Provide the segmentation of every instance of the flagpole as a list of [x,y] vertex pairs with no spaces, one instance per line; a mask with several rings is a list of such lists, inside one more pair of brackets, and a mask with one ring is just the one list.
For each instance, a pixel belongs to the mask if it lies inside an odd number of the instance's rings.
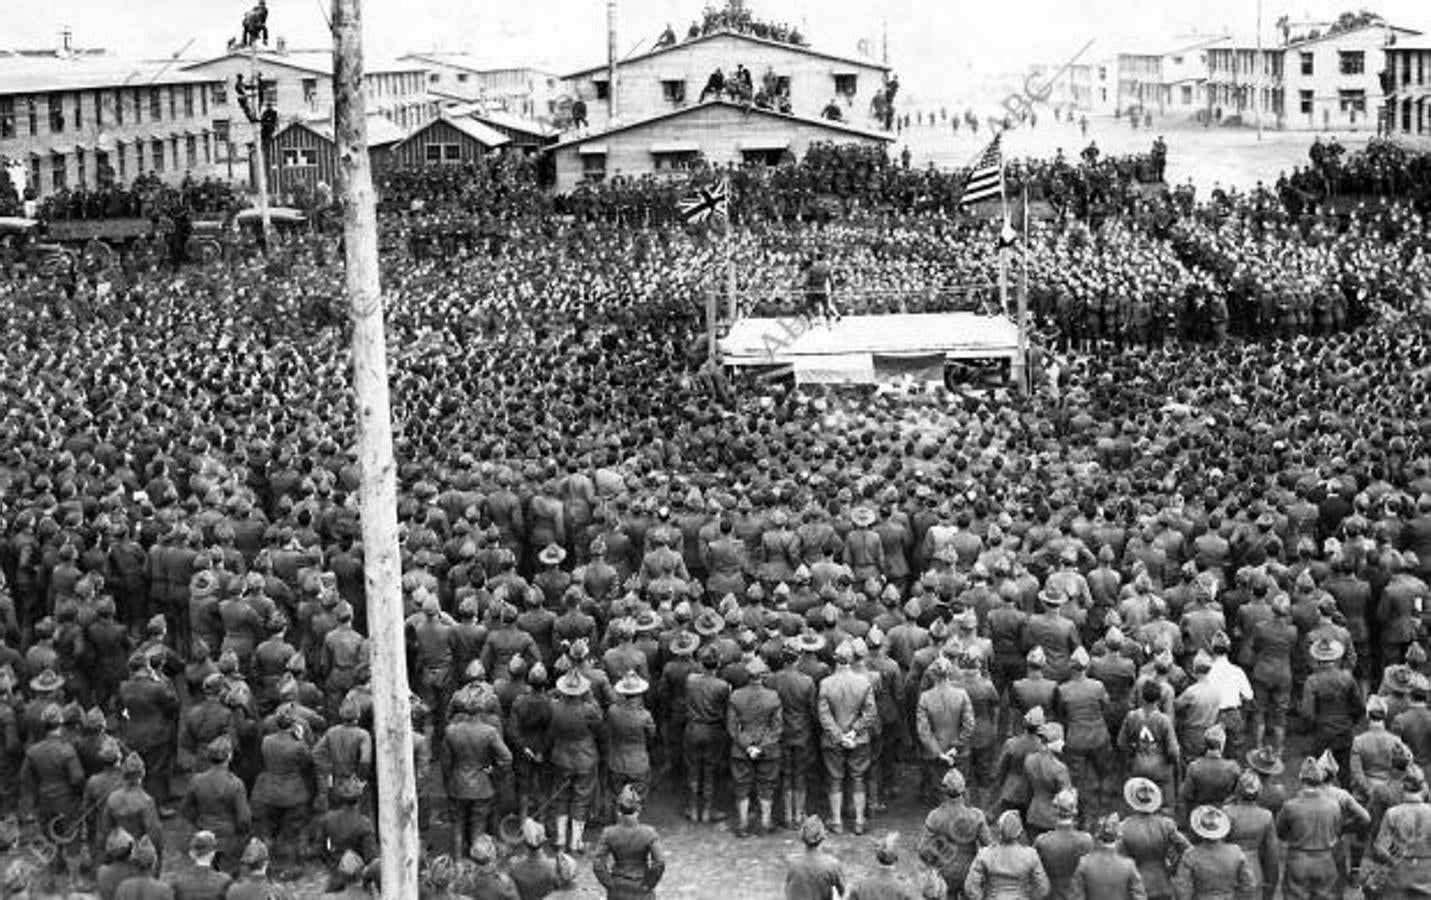
[[1009,314],[1008,289],[1007,255],[1002,244],[1004,231],[1009,227],[1009,214],[1006,194],[1004,164],[1002,152],[1000,147],[999,162],[999,184],[1003,226],[1000,231],[996,244],[999,266],[999,284],[1001,308],[1004,315]]
[[1018,298],[1018,355],[1015,362],[1014,370],[1021,394],[1027,396],[1031,389],[1028,368],[1028,310],[1029,270],[1028,266],[1029,252],[1029,188],[1026,180],[1023,186],[1023,236],[1021,246],[1021,257],[1022,265],[1021,288]]

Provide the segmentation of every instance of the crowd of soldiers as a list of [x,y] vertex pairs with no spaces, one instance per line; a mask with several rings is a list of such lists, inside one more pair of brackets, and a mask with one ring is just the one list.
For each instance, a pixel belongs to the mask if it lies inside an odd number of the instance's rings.
[[179,186],[168,185],[152,172],[137,177],[130,186],[111,183],[91,187],[79,186],[62,189],[48,196],[38,205],[37,217],[45,221],[64,220],[92,220],[133,217],[149,218],[181,208],[191,213],[230,214],[243,207],[238,195],[228,184],[214,178],[194,180],[187,177]]
[[[820,848],[831,832],[885,831],[892,801],[931,809],[914,847],[930,892],[971,897],[1259,896],[1325,897],[1354,879],[1384,897],[1417,896],[1431,872],[1425,599],[1431,570],[1431,450],[1426,443],[1431,345],[1417,320],[1391,318],[1274,341],[1069,348],[1063,373],[1030,398],[907,388],[841,392],[723,381],[700,352],[702,273],[724,250],[696,233],[551,220],[512,231],[496,251],[438,260],[391,253],[386,270],[406,614],[427,891],[433,896],[540,897],[589,868],[614,897],[648,897],[675,862],[640,812],[668,788],[693,829],[719,822],[748,841],[788,828],[811,849],[790,861],[790,897],[902,890],[898,841],[882,841],[870,887]],[[260,896],[274,880],[321,864],[335,893],[360,897],[376,878],[368,631],[344,331],[284,327],[310,301],[334,298],[330,247],[313,235],[236,266],[94,272],[65,304],[41,302],[58,289],[33,273],[1,283],[2,482],[0,788],[25,814],[0,833],[46,849],[45,874],[116,896]],[[733,256],[747,285],[776,284],[817,243],[850,256],[857,287],[908,289],[955,239],[932,220],[733,229]],[[1412,306],[1419,263],[1397,264],[1425,227],[1404,207],[1378,212],[1331,238],[1300,218],[1221,244],[1217,215],[1198,204],[1186,218],[1213,233],[1208,259],[1279,242],[1300,253],[1321,249],[1387,305]],[[1133,222],[1084,243],[1051,225],[1034,280],[1110,277],[1159,245]],[[16,892],[37,873],[19,864],[6,874]]]

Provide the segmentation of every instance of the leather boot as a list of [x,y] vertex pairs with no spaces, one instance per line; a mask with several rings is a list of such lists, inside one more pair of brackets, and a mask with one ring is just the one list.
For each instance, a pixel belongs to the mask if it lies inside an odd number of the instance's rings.
[[774,830],[773,819],[773,800],[769,799],[759,799],[760,817],[760,834],[769,834]]
[[555,830],[556,834],[555,847],[559,851],[565,851],[567,848],[567,844],[569,817],[565,816],[557,816],[555,822]]
[[866,828],[866,797],[865,793],[861,791],[853,792],[852,799],[854,810],[854,818],[853,833],[857,835],[864,835]]
[[794,817],[790,827],[797,829],[802,825],[806,815],[806,801],[807,793],[804,788],[798,788],[793,791],[793,809]]
[[724,821],[728,818],[727,814],[716,807],[712,799],[707,798],[704,804],[702,811],[701,821],[714,824]]
[[830,810],[830,820],[828,826],[829,833],[838,835],[843,833],[842,817],[843,795],[842,791],[832,791],[828,795]]
[[699,788],[697,784],[690,782],[687,786],[687,802],[685,814],[686,818],[692,822],[699,822],[700,818],[698,810],[699,804]]
[[743,838],[749,835],[749,813],[750,801],[748,797],[744,797],[736,800],[737,822],[734,831],[736,838]]
[[584,855],[586,851],[586,847],[583,840],[584,831],[586,823],[584,821],[574,820],[570,823],[570,852],[577,855]]

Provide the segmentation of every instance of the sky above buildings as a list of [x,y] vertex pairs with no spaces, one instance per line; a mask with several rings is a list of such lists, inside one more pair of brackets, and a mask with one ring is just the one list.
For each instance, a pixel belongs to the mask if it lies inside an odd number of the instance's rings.
[[[944,0],[748,0],[757,18],[797,25],[817,48],[853,56],[862,39],[876,56],[886,30],[891,61],[912,97],[960,97],[990,73],[1023,71],[1030,63],[1065,59],[1093,38],[1091,57],[1127,46],[1174,45],[1184,35],[1226,31],[1254,35],[1256,5],[1250,0],[1205,0],[1193,5],[1156,0],[1005,0],[989,4]],[[604,61],[607,3],[595,0],[363,0],[369,53],[391,56],[407,50],[461,50],[491,58],[498,66],[531,63],[562,73]],[[0,6],[0,46],[55,46],[62,27],[69,26],[77,46],[103,46],[123,56],[165,57],[180,52],[191,57],[220,52],[252,0],[6,0]],[[668,21],[680,34],[701,13],[705,0],[619,0],[619,45],[623,54],[648,47]],[[329,39],[324,20],[330,0],[269,0],[271,30],[295,47],[322,47]],[[1343,10],[1363,8],[1352,0],[1264,0],[1264,34],[1283,13],[1299,19],[1330,19]],[[1431,30],[1431,4],[1424,0],[1386,0],[1366,7],[1399,24]]]

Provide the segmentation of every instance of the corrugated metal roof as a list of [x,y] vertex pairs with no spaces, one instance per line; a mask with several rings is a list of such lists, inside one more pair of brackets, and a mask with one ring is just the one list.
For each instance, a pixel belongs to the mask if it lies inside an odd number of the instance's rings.
[[469,118],[453,118],[444,116],[440,120],[452,126],[487,147],[492,148],[502,146],[510,142],[506,135],[482,123]]
[[217,80],[211,75],[186,71],[178,65],[105,56],[88,56],[71,58],[20,56],[0,56],[0,94],[18,94],[179,84],[210,83]]
[[[384,116],[370,114],[367,118],[367,142],[369,147],[381,146],[402,141],[407,137],[407,132]],[[317,120],[315,121],[294,121],[282,130],[297,126],[306,128],[330,142],[334,141],[334,123],[330,120]]]

